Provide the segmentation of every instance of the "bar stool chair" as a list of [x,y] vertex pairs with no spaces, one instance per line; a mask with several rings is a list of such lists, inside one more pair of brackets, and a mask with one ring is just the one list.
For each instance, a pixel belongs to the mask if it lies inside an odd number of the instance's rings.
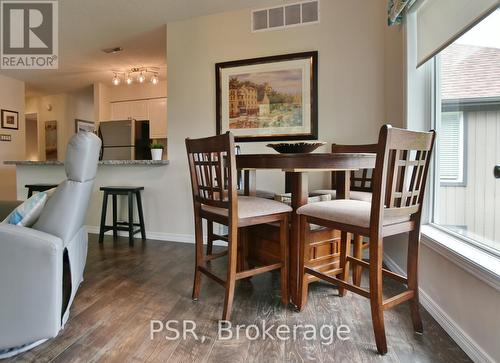
[[[281,270],[281,300],[284,305],[288,304],[288,264],[287,260],[288,240],[288,227],[289,213],[293,210],[288,205],[275,201],[255,197],[237,196],[237,177],[234,140],[234,136],[229,132],[223,135],[194,140],[186,138],[186,146],[191,178],[194,209],[195,235],[196,245],[195,274],[193,288],[193,300],[198,300],[201,287],[201,275],[203,274],[225,287],[225,296],[222,320],[229,320],[231,315],[236,280],[242,279],[273,270]],[[238,245],[240,241],[238,237],[238,229],[245,227],[273,222],[280,222],[280,259],[276,263],[248,270],[237,271]],[[203,255],[203,230],[202,219],[228,226],[228,238],[221,236],[228,242],[227,257],[227,271],[225,280],[212,273],[208,267],[207,262],[223,255]]]
[[[362,169],[353,171],[348,175],[349,181],[344,187],[349,187],[349,191],[350,199],[371,202],[372,198],[372,185],[373,169]],[[332,153],[376,153],[378,144],[358,145],[350,145],[332,144]],[[353,256],[362,260],[363,250],[368,249],[368,243],[364,243],[362,235],[352,234],[353,250]],[[343,183],[337,180],[338,173],[334,171],[331,174],[331,185],[332,189],[320,190],[313,191],[316,193],[330,194],[332,199],[336,199],[337,193],[337,187],[342,187]],[[361,282],[362,272],[361,266],[353,266],[353,281],[354,285],[360,286]]]
[[[113,238],[116,239],[119,231],[127,231],[129,238],[129,245],[134,246],[134,235],[140,232],[142,240],[146,240],[146,235],[142,205],[141,192],[145,187],[121,186],[109,186],[107,187],[101,187],[100,190],[104,192],[103,196],[103,200],[99,238],[99,243],[103,244],[104,233],[110,230],[113,230]],[[128,221],[118,221],[117,200],[117,196],[126,196],[128,205]],[[111,194],[112,198],[112,214],[113,212],[112,226],[106,225],[106,216],[107,212],[108,198]],[[134,216],[133,203],[134,195],[136,199],[139,219],[139,223],[134,223]],[[134,226],[139,228],[134,230]]]
[[[423,329],[419,311],[418,284],[418,263],[419,241],[422,205],[429,166],[435,138],[435,132],[416,132],[394,128],[387,124],[381,128],[377,150],[377,156],[373,179],[373,197],[371,202],[352,200],[336,200],[305,205],[298,209],[297,213],[301,215],[301,244],[300,248],[301,274],[298,287],[304,292],[298,308],[303,310],[307,299],[307,284],[303,283],[305,276],[310,274],[339,287],[339,295],[344,297],[346,289],[370,299],[373,326],[377,348],[380,354],[387,354],[387,347],[383,311],[409,300],[414,332],[422,333]],[[340,230],[341,234],[339,277],[328,276],[304,264],[304,255],[308,247],[309,222]],[[409,241],[407,261],[407,278],[382,268],[383,246],[383,238],[389,236],[409,232]],[[350,241],[348,233],[369,237],[369,263],[350,255]],[[350,263],[369,269],[369,290],[347,283]],[[382,274],[407,285],[407,290],[395,296],[384,300],[382,294]]]

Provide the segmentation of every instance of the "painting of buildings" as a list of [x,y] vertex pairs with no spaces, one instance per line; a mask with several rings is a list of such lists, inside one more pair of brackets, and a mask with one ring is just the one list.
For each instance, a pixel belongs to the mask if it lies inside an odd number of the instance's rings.
[[273,128],[303,126],[302,109],[302,69],[297,69],[284,70],[233,75],[229,81],[229,129]]

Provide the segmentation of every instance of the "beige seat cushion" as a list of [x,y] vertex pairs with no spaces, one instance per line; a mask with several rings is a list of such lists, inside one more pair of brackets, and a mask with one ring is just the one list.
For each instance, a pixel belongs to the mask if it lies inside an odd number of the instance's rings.
[[[350,199],[355,200],[363,201],[367,202],[371,202],[372,198],[372,193],[370,192],[356,191],[350,191]],[[332,189],[334,190],[319,190],[313,191],[313,193],[326,194],[330,194],[332,198],[332,199],[336,199],[336,190]]]
[[[283,213],[292,211],[291,207],[283,203],[276,201],[257,197],[239,196],[238,199],[238,217],[241,219]],[[212,213],[224,216],[228,216],[228,210],[226,209],[204,205],[202,205],[202,210]]]
[[[334,222],[362,227],[369,228],[370,224],[371,203],[362,201],[352,200],[339,200],[335,200],[308,204],[299,208],[296,213]],[[410,220],[410,215],[402,217],[394,218],[384,218],[384,225],[388,225],[402,222]]]

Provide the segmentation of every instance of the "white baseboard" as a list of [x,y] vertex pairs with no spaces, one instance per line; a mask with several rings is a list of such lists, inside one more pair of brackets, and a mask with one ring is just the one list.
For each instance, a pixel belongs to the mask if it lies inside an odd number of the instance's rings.
[[[174,242],[187,243],[194,244],[194,235],[184,234],[163,233],[159,232],[150,232],[146,231],[147,238],[152,240],[156,240],[170,242]],[[99,234],[100,227],[96,226],[86,226],[88,233],[95,234]],[[124,231],[118,231],[118,236],[128,237],[128,232]],[[220,246],[226,246],[225,242],[215,241],[213,245]],[[111,235],[113,231],[108,231],[104,234]],[[204,236],[204,240],[206,243],[206,236]]]
[[[460,347],[474,362],[483,363],[494,363],[495,361],[466,333],[459,326],[421,287],[419,290],[420,303]],[[406,277],[406,271],[402,268],[390,257],[386,254],[384,254],[384,262],[390,270]]]

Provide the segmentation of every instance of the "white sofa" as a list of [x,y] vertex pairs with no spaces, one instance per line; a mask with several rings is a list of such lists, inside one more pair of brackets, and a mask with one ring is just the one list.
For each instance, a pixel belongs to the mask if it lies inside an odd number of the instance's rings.
[[0,224],[0,358],[16,355],[58,335],[68,319],[71,305],[82,280],[86,260],[88,236],[84,224],[86,214],[97,170],[101,140],[92,133],[81,132],[71,138],[68,145],[65,164],[67,180],[61,183],[47,202],[39,219],[32,228],[28,228],[5,224]]

